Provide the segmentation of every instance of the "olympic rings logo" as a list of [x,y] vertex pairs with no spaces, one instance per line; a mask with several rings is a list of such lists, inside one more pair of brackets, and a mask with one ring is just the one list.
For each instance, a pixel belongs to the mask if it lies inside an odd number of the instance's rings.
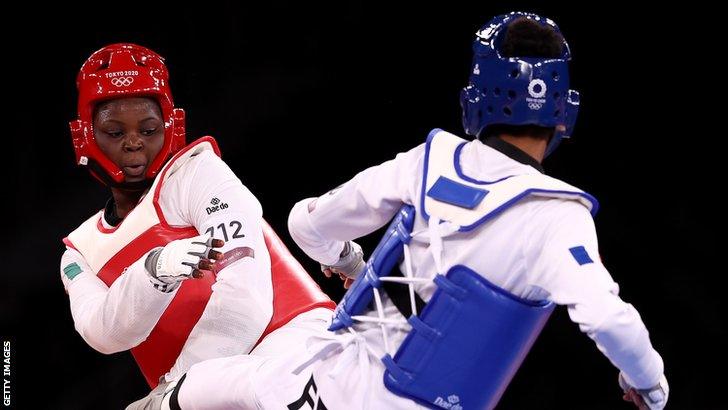
[[111,79],[112,86],[113,85],[117,87],[127,87],[133,83],[134,79],[133,77],[116,77]]
[[542,104],[537,102],[530,102],[529,101],[528,106],[531,110],[539,110],[542,108]]

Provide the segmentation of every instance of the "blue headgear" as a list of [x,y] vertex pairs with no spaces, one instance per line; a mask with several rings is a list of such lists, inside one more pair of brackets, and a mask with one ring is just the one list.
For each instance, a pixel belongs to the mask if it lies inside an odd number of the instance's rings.
[[463,125],[467,134],[477,137],[488,124],[526,125],[531,124],[546,127],[556,127],[555,132],[546,149],[546,156],[554,151],[561,139],[570,137],[576,120],[579,103],[579,92],[569,89],[568,61],[570,57],[569,47],[564,39],[562,43],[562,53],[559,58],[501,57],[499,50],[509,24],[518,18],[523,17],[551,27],[559,34],[559,29],[552,20],[530,13],[513,12],[493,18],[477,32],[473,47],[474,55],[469,84],[461,92],[461,106],[463,110]]

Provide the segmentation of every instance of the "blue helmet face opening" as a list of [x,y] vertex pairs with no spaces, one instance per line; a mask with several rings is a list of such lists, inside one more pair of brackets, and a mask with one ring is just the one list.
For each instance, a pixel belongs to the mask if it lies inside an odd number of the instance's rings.
[[461,91],[461,104],[463,111],[463,125],[467,134],[477,137],[489,124],[530,125],[555,128],[555,132],[548,145],[546,155],[550,154],[558,145],[562,138],[567,138],[571,135],[578,111],[579,97],[578,92],[569,89],[568,61],[570,60],[570,49],[562,36],[562,50],[559,58],[523,57],[505,57],[501,55],[500,50],[508,25],[518,18],[524,17],[551,28],[560,35],[560,30],[553,21],[531,13],[514,12],[495,17],[477,32],[473,47],[474,57],[468,85]]

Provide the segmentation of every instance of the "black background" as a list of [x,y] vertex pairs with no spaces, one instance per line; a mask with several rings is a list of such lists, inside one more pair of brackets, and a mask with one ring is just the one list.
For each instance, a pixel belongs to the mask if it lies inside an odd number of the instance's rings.
[[[89,53],[111,42],[129,41],[147,46],[166,56],[177,106],[187,109],[188,141],[207,134],[217,137],[225,160],[262,203],[265,216],[311,274],[318,268],[297,249],[284,229],[288,211],[299,198],[318,195],[350,178],[359,170],[381,162],[424,141],[429,129],[439,127],[462,135],[458,94],[467,79],[473,33],[492,16],[515,9],[534,11],[555,19],[573,49],[572,86],[582,93],[581,110],[574,137],[545,162],[548,173],[595,194],[602,204],[596,219],[603,261],[621,287],[621,296],[639,310],[664,361],[671,386],[670,409],[713,409],[722,404],[726,363],[726,318],[719,311],[725,287],[724,249],[717,242],[724,226],[721,175],[723,66],[713,56],[721,46],[708,10],[663,7],[636,12],[629,3],[531,4],[520,2],[444,2],[436,6],[417,3],[338,2],[330,4],[268,1],[253,5],[208,2],[190,5],[143,5],[117,1],[85,5],[43,6],[29,2],[4,15],[2,58],[4,114],[4,179],[10,183],[2,196],[6,206],[3,230],[4,268],[0,276],[0,337],[13,340],[13,400],[18,409],[118,409],[146,393],[145,383],[128,352],[105,356],[90,349],[75,331],[58,271],[63,237],[104,204],[109,192],[75,165],[67,124],[76,114],[75,74]],[[616,382],[617,372],[559,308],[501,401],[500,409],[627,409]],[[336,301],[341,295],[339,283],[315,277]],[[378,238],[371,237],[360,242],[371,252]]]

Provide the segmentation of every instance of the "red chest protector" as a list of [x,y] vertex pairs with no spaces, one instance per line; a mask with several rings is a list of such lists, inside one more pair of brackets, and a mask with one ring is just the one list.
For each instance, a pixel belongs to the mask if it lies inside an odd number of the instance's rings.
[[[212,150],[219,156],[219,150],[214,139],[210,137],[203,137],[192,143],[179,152],[168,162],[155,180],[148,195],[131,211],[120,225],[112,229],[105,228],[102,223],[103,210],[96,214],[63,239],[64,243],[80,252],[100,279],[110,287],[126,268],[153,248],[166,245],[170,241],[199,235],[194,227],[172,227],[166,221],[158,203],[161,188],[167,175],[185,164],[195,155],[205,150]],[[157,387],[160,377],[172,368],[194,326],[200,318],[212,292],[211,287],[215,281],[215,274],[209,271],[203,278],[184,281],[169,305],[146,340],[130,350],[151,388]],[[291,254],[270,226],[263,221],[263,231],[266,245],[270,254],[273,291],[273,315],[258,343],[268,334],[285,324],[297,315],[318,307],[333,309],[335,305],[320,289]]]

